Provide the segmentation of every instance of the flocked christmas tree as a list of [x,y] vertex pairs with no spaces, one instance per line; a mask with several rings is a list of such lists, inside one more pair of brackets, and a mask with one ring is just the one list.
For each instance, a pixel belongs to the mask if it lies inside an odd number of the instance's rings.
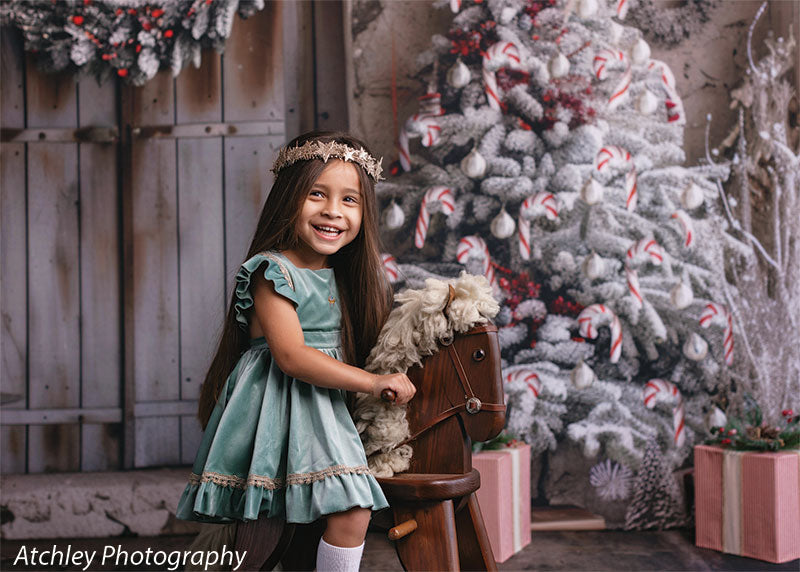
[[[734,357],[732,323],[721,293],[725,250],[746,248],[726,233],[712,177],[726,178],[726,166],[683,167],[684,112],[673,75],[665,63],[650,58],[650,50],[640,31],[622,24],[629,3],[600,0],[488,0],[481,2],[452,0],[454,18],[448,35],[433,37],[433,48],[420,56],[421,73],[430,79],[428,93],[420,99],[420,111],[406,121],[399,137],[400,161],[396,175],[377,187],[384,211],[384,243],[394,245],[386,269],[400,284],[415,287],[428,275],[453,276],[463,269],[487,276],[503,306],[498,321],[509,408],[509,430],[529,442],[537,453],[556,455],[569,443],[580,448],[587,461],[613,460],[613,479],[639,469],[647,443],[657,438],[672,469],[684,461],[703,426],[702,416],[712,394],[725,387]],[[628,485],[609,487],[608,478],[595,478],[619,500]]]

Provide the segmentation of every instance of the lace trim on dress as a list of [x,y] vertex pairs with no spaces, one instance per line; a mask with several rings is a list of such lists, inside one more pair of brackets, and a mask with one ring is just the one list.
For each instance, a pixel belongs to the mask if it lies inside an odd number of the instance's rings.
[[276,263],[279,267],[290,288],[294,291],[295,290],[291,276],[287,268],[282,260],[272,252],[263,252],[262,254],[268,259]]
[[219,486],[243,489],[253,486],[271,490],[275,490],[289,485],[308,484],[334,476],[349,474],[361,475],[366,474],[373,474],[367,465],[355,466],[337,465],[318,471],[306,473],[290,474],[285,480],[258,475],[249,475],[246,479],[241,477],[208,471],[204,471],[202,475],[191,473],[189,479],[190,485],[198,485],[202,483],[211,482]]

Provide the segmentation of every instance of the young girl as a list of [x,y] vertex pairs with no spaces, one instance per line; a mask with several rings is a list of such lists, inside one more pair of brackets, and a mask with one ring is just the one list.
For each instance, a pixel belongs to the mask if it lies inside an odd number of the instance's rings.
[[308,523],[326,516],[327,526],[317,551],[317,570],[358,570],[371,511],[389,506],[367,465],[364,451],[346,405],[346,391],[380,394],[385,388],[395,391],[397,404],[407,403],[416,391],[405,374],[373,375],[361,369],[391,307],[391,292],[380,262],[374,184],[380,177],[381,167],[359,140],[341,133],[310,133],[293,140],[280,153],[273,168],[276,178],[263,209],[246,259],[239,271],[219,346],[200,393],[199,416],[205,431],[189,481],[177,508],[177,518],[207,522],[249,521],[261,517],[280,517],[291,523]]

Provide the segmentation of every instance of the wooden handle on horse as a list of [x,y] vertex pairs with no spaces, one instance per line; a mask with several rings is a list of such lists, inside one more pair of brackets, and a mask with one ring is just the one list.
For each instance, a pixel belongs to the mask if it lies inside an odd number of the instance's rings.
[[381,399],[386,402],[392,403],[396,401],[397,396],[396,392],[387,388],[381,391]]
[[397,540],[406,536],[414,531],[419,527],[417,521],[413,519],[410,519],[390,529],[388,533],[388,538],[391,540]]

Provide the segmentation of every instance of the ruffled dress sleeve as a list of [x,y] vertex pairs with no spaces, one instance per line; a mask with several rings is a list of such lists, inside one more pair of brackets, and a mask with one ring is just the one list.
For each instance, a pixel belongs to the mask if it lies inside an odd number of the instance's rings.
[[239,326],[244,329],[248,330],[248,317],[254,304],[251,288],[251,282],[253,274],[263,267],[263,277],[272,282],[277,293],[291,301],[296,307],[298,302],[293,279],[285,262],[277,254],[270,252],[258,254],[244,262],[238,272],[235,279],[237,300],[235,304],[236,319]]

